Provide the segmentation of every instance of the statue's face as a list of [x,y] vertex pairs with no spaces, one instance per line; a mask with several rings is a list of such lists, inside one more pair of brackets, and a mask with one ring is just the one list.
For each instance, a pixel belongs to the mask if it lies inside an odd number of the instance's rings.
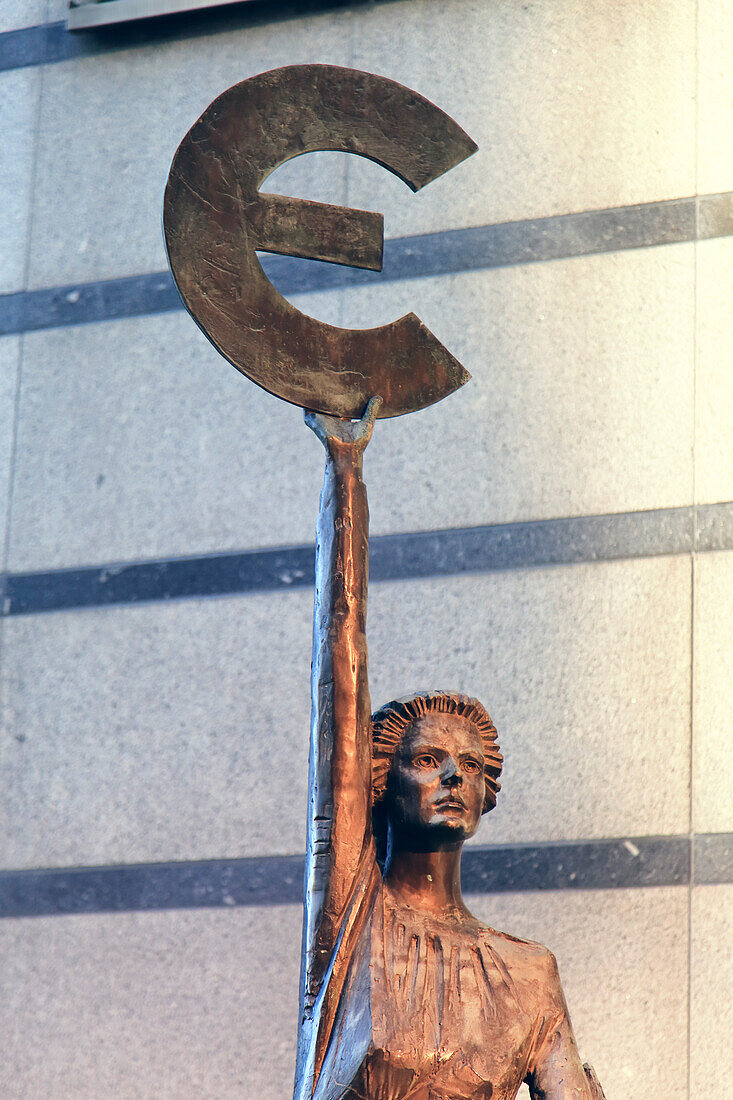
[[432,712],[413,722],[407,731],[394,757],[388,783],[388,812],[394,828],[399,834],[413,834],[416,840],[431,847],[431,838],[438,844],[445,840],[462,840],[475,834],[480,821],[485,793],[484,778],[484,759],[480,735],[472,725],[459,716]]

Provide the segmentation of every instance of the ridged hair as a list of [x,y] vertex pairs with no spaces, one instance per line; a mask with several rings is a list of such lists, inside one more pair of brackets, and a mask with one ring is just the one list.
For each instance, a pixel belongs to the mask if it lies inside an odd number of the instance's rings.
[[468,721],[479,733],[483,749],[485,793],[482,814],[495,807],[500,786],[499,779],[502,768],[503,758],[499,750],[497,731],[485,708],[478,700],[456,692],[440,691],[421,691],[383,705],[372,715],[372,795],[375,808],[382,803],[386,792],[389,773],[394,756],[406,732],[413,722],[430,713],[442,713],[454,715]]

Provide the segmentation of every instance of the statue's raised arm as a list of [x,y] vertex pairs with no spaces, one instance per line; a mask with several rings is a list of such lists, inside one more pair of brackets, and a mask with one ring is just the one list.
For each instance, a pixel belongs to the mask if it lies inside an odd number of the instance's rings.
[[[312,699],[306,863],[306,881],[301,982],[300,1077],[318,1076],[319,1049],[327,1039],[329,1018],[334,1010],[345,974],[338,971],[349,964],[348,940],[360,930],[355,926],[376,886],[377,871],[371,825],[371,722],[366,633],[369,519],[366,488],[362,478],[362,461],[382,399],[372,397],[361,420],[354,422],[316,413],[306,413],[305,421],[323,443],[327,455],[317,531],[312,671]],[[310,1054],[315,1063],[309,1072],[302,1063]],[[314,1030],[323,1032],[321,1044]]]

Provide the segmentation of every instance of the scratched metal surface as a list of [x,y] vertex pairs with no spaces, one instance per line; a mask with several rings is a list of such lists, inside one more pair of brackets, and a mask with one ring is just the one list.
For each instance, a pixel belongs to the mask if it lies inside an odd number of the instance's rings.
[[212,343],[236,368],[265,389],[297,405],[343,417],[359,417],[373,394],[383,397],[380,417],[391,417],[428,406],[462,386],[471,376],[412,312],[385,326],[364,330],[340,329],[304,315],[285,300],[266,278],[254,250],[277,252],[380,270],[382,261],[383,225],[382,215],[258,192],[261,184],[280,164],[302,153],[324,150],[351,152],[378,162],[416,191],[472,155],[477,146],[450,117],[417,93],[383,77],[330,65],[299,65],[266,72],[234,86],[215,99],[181,142],[172,164],[164,198],[164,232],[170,267],[185,306]]

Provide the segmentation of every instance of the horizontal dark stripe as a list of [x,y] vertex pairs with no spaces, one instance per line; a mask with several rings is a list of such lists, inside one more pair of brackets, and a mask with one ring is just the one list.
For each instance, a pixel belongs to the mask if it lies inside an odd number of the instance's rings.
[[569,564],[690,552],[694,542],[694,515],[692,507],[577,517],[379,537],[372,539],[370,554],[370,577],[375,580],[392,580],[560,564]]
[[[291,257],[267,255],[260,258],[267,275],[284,296],[494,268],[697,240],[696,223],[704,221],[706,237],[733,235],[733,192],[722,195],[688,198],[468,228],[395,239],[385,242],[383,271],[377,273]],[[166,312],[183,308],[169,271],[0,295],[0,334],[19,333]]]
[[253,591],[269,591],[314,584],[314,547],[296,547],[279,550],[268,550],[96,567],[7,575],[4,614],[11,615],[76,608],[239,593]]
[[724,884],[733,883],[733,833],[718,833],[716,834],[702,834],[695,837],[694,844],[694,880],[696,884],[704,885],[709,884]]
[[[371,581],[401,580],[563,564],[570,564],[685,553],[697,549],[733,549],[733,504],[548,520],[371,537],[370,576]],[[314,547],[303,546],[154,561],[10,574],[6,578],[3,614],[14,615],[165,600],[293,589],[314,584]],[[695,535],[696,513],[708,544],[697,546]]]
[[[5,918],[90,913],[242,906],[269,906],[301,903],[303,888],[303,858],[298,856],[265,857],[86,868],[8,871],[0,872],[0,915]],[[468,894],[569,889],[608,889],[679,885],[690,883],[690,841],[688,837],[670,836],[466,848],[463,857],[463,888]]]
[[303,858],[299,856],[160,863],[123,866],[0,872],[0,917],[42,916],[87,913],[141,911],[211,907],[296,904],[303,899]]
[[688,838],[667,836],[510,846],[465,849],[463,859],[463,888],[466,893],[483,893],[570,889],[604,889],[682,885],[690,882],[690,843]]
[[167,271],[156,274],[125,277],[91,283],[16,293],[0,297],[0,335],[18,332],[28,332],[79,324],[115,320],[137,316],[154,314],[183,308],[172,278]]
[[698,239],[702,240],[733,235],[733,193],[728,192],[715,195],[708,195],[700,198],[698,214]]
[[55,63],[142,47],[224,33],[347,7],[365,6],[371,0],[242,0],[242,4],[220,9],[211,9],[142,20],[137,22],[70,33],[65,21],[27,27],[0,34],[0,71]]
[[726,503],[697,506],[697,528],[696,549],[702,551],[728,550],[733,548],[733,505]]

